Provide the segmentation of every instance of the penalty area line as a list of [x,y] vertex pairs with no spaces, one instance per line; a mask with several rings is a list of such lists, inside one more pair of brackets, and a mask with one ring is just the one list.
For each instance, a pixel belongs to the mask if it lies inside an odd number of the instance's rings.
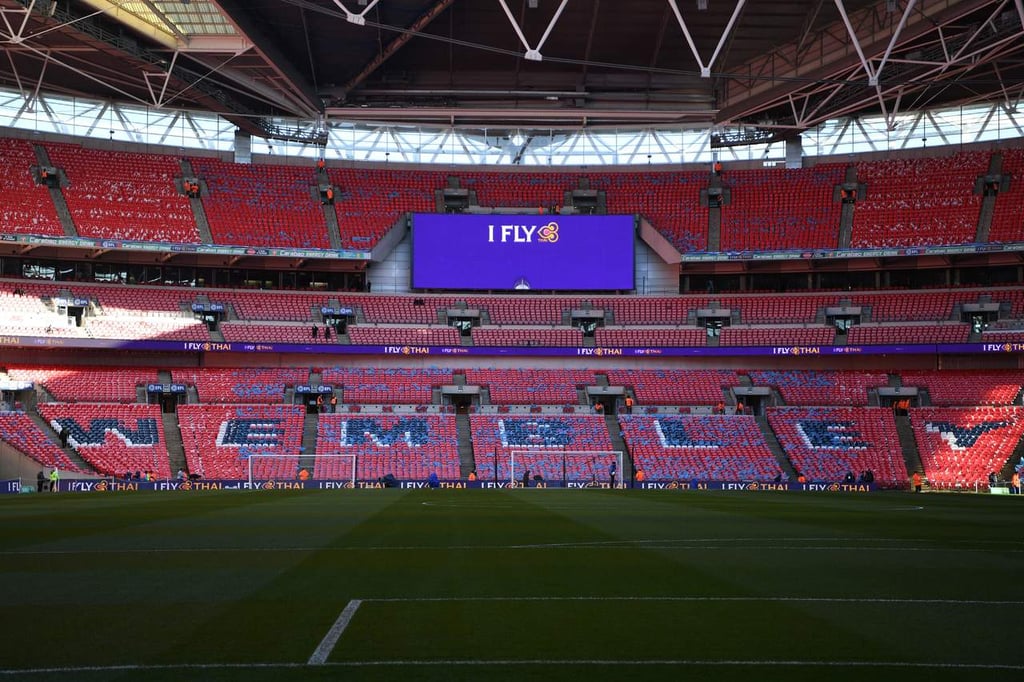
[[308,665],[323,665],[333,650],[342,634],[349,624],[362,603],[362,600],[354,599],[348,603],[311,656],[308,661]]

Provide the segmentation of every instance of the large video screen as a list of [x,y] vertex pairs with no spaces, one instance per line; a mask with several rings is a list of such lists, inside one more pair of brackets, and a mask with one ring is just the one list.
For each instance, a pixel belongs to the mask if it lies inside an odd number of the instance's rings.
[[412,228],[412,287],[418,289],[532,290],[630,290],[634,288],[634,217],[626,215],[603,216],[414,214]]

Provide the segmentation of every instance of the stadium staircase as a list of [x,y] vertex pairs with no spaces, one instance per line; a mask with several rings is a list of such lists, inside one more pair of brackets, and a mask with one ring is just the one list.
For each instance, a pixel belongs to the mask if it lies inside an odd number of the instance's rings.
[[[980,243],[989,241],[991,227],[997,198],[997,194],[987,195],[983,195],[978,220],[975,241]],[[996,153],[990,157],[987,176],[1000,176],[1002,167],[1002,154]],[[984,182],[984,178],[979,178],[979,187],[983,192]]]
[[609,436],[612,445],[612,449],[623,453],[622,470],[620,474],[621,480],[624,483],[634,480],[634,468],[632,458],[622,434],[622,428],[617,418],[614,414],[605,414],[604,419]]
[[1008,480],[1011,478],[1016,466],[1024,456],[1024,437],[1018,443],[1010,457],[999,472],[1000,480]]
[[[854,211],[855,203],[842,203],[841,208],[838,239],[838,248],[843,249],[850,248],[852,237]],[[844,184],[857,184],[856,166],[848,166],[845,173]]]
[[797,473],[792,463],[786,454],[769,422],[768,417],[764,415],[757,415],[755,419],[762,433],[769,448],[782,470],[789,476],[790,480],[796,480]]
[[924,475],[924,470],[920,455],[909,416],[903,415],[898,415],[894,417],[896,429],[908,474],[912,475],[915,471]]
[[322,210],[327,228],[327,233],[330,246],[332,249],[339,250],[343,248],[340,232],[340,228],[335,207],[333,204],[322,204]]
[[460,476],[467,477],[471,471],[475,470],[475,456],[472,441],[472,433],[469,415],[464,413],[457,413],[455,417],[459,460],[460,462]]
[[299,469],[305,469],[312,473],[315,469],[317,436],[319,425],[319,415],[313,411],[307,410],[304,417],[302,440],[301,443],[302,450],[300,454],[298,465]]
[[[72,237],[77,237],[78,233],[63,193],[60,187],[68,185],[63,169],[58,169],[59,187],[49,187],[49,193],[54,204],[57,215],[61,223],[65,236]],[[37,160],[41,166],[52,166],[46,149],[41,145],[33,145]]]
[[176,412],[162,412],[161,416],[164,438],[169,460],[170,470],[173,476],[180,469],[187,470],[187,463],[180,428],[180,424]]
[[[180,469],[188,470],[178,417],[176,412],[167,413],[162,411],[161,418],[165,445],[168,453],[171,474],[175,474]],[[158,382],[166,385],[172,383],[172,377],[170,371],[161,369],[158,373]],[[137,386],[137,401],[143,404],[147,402],[146,386]],[[141,400],[138,394],[141,390]]]
[[83,459],[80,456],[71,446],[61,447],[59,435],[34,408],[26,411],[27,416],[32,420],[54,445],[64,453],[70,461],[76,465],[80,471],[92,474],[98,473],[94,468]]
[[[707,246],[706,250],[712,252],[717,252],[721,250],[721,227],[722,211],[720,206],[709,207]],[[721,178],[719,175],[712,173],[709,184],[709,188],[722,188]]]
[[[312,473],[315,469],[316,451],[319,426],[319,414],[314,411],[307,409],[305,412],[301,445],[301,452],[299,460],[299,469],[306,469]],[[308,383],[314,389],[322,385],[323,381],[322,373],[314,369],[310,369]],[[291,403],[294,399],[294,387],[287,387],[285,397],[285,403]],[[330,398],[325,396],[325,404]]]
[[[189,197],[189,201],[197,229],[202,243],[208,244],[212,244],[213,240],[207,216],[200,197],[207,193],[206,184],[201,178],[198,183],[200,187],[199,197]],[[182,159],[179,164],[184,177],[196,177],[190,161],[187,159]]]

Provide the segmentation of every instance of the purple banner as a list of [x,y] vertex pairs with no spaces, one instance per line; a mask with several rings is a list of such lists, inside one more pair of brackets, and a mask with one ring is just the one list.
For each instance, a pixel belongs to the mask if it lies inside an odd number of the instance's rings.
[[0,494],[16,494],[21,492],[21,483],[20,479],[9,479],[7,480],[0,480]]
[[629,215],[610,216],[414,214],[412,225],[412,286],[416,289],[505,290],[632,290],[634,286],[634,264],[635,218]]
[[[151,481],[112,479],[78,480],[65,478],[58,482],[58,492],[100,492],[170,491],[191,492],[226,490],[290,490],[303,489],[320,490],[383,489],[389,487],[400,489],[427,489],[430,485],[424,480],[397,480],[388,485],[378,480],[360,480],[353,483],[348,480],[256,480],[251,486],[245,480],[169,480]],[[874,484],[851,484],[835,482],[811,482],[805,483],[783,482],[676,481],[638,481],[625,487],[647,490],[683,490],[797,492],[864,493],[878,490]],[[522,487],[519,482],[503,481],[469,481],[465,479],[440,480],[438,487],[444,489],[509,489]],[[604,489],[610,489],[607,483],[580,481],[531,481],[529,488]],[[0,481],[0,494],[12,494],[20,492],[20,480]]]
[[217,352],[246,353],[285,353],[331,355],[460,356],[541,356],[606,358],[625,357],[699,357],[758,356],[819,356],[950,353],[955,354],[1000,354],[1024,352],[1024,343],[903,344],[899,345],[829,346],[609,347],[483,346],[429,346],[395,345],[314,344],[232,342],[207,342],[40,337],[12,335],[0,335],[0,346],[162,351],[198,353]]
[[775,492],[796,491],[800,492],[865,493],[877,490],[876,484],[859,483],[817,482],[798,483],[794,482],[763,482],[693,481],[650,481],[638,482],[634,484],[634,488],[649,490],[707,490],[730,491],[760,491]]

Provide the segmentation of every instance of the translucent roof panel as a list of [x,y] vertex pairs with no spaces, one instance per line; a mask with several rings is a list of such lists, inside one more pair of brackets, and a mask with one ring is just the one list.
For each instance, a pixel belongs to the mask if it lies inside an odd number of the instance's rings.
[[135,16],[142,21],[161,30],[186,36],[227,35],[237,35],[234,26],[227,20],[218,7],[208,0],[108,0],[101,2],[94,0],[85,0],[96,7],[104,4],[114,6]]

